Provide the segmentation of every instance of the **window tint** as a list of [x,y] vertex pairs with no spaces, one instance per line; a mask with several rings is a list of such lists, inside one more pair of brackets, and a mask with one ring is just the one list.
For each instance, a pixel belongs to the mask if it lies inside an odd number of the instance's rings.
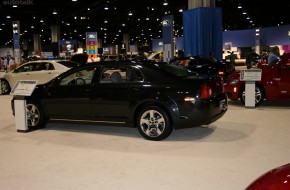
[[81,64],[71,61],[59,61],[57,62],[65,66],[70,68],[75,67]]
[[100,78],[100,83],[125,83],[140,82],[144,80],[140,71],[137,69],[131,66],[113,66],[109,67],[107,66],[102,69],[101,80]]
[[67,76],[61,80],[60,85],[87,85],[92,83],[92,79],[94,75],[96,69],[94,68],[85,68],[87,69],[80,70],[68,76]]
[[34,63],[33,71],[36,71],[47,70],[46,63],[36,63],[35,65]]
[[21,66],[14,71],[17,72],[19,73],[20,72],[29,72],[33,70],[34,66],[34,64],[30,63],[31,64],[26,64]]

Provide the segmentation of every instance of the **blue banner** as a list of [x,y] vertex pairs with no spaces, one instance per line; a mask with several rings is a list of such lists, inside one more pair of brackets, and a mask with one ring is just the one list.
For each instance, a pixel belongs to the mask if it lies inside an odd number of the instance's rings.
[[167,62],[171,60],[173,58],[174,54],[173,34],[173,16],[171,15],[167,15],[162,18],[162,25],[163,43],[163,61]]
[[184,38],[184,47],[185,49],[184,54],[187,55],[198,56],[209,57],[210,52],[214,52],[215,58],[219,60],[222,60],[222,12],[221,8],[201,7],[202,8],[197,8],[183,12]]
[[20,44],[19,39],[19,35],[18,34],[14,34],[13,37],[14,50],[15,49],[20,49],[20,45],[18,44]]

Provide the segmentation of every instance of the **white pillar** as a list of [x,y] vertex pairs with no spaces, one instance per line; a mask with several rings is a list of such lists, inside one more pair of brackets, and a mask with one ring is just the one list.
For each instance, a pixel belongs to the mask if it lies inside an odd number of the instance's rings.
[[192,9],[200,7],[215,7],[215,0],[188,0],[188,8],[189,10]]

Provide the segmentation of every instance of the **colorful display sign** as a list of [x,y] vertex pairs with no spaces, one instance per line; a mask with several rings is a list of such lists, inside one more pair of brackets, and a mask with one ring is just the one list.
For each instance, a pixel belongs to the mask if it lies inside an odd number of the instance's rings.
[[98,49],[97,36],[97,32],[86,32],[86,45],[87,53],[90,57],[91,55],[95,56],[97,53],[98,55]]

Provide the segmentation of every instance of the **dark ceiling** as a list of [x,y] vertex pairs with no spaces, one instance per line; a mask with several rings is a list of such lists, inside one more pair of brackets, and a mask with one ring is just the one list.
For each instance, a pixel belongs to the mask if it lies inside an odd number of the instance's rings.
[[[181,9],[186,10],[187,8],[188,0],[167,0],[169,6],[163,6],[163,0],[149,0],[145,1],[133,0],[78,0],[74,2],[70,0],[2,0],[0,4],[0,46],[7,45],[11,45],[12,35],[12,21],[20,21],[20,26],[22,35],[22,39],[28,39],[32,42],[32,34],[37,33],[41,34],[42,43],[51,43],[51,36],[50,25],[60,25],[61,39],[72,39],[83,40],[85,32],[90,31],[98,31],[98,38],[106,39],[105,43],[121,43],[123,33],[130,33],[131,41],[150,42],[152,38],[157,38],[161,37],[161,18],[166,14],[170,14],[174,15],[176,36],[182,36],[182,13],[178,11]],[[267,27],[290,24],[290,14],[286,11],[282,11],[282,7],[285,10],[290,10],[290,2],[287,0],[278,0],[267,4],[264,0],[216,0],[216,7],[221,7],[223,12],[223,30],[236,30],[263,27]],[[17,7],[13,7],[13,2],[18,2]],[[242,5],[242,9],[237,8],[240,3]],[[127,14],[132,10],[133,16]],[[103,9],[106,5],[109,9],[107,10]],[[58,14],[53,14],[54,9]],[[242,13],[246,10],[246,14]],[[40,22],[41,18],[44,22]]]

